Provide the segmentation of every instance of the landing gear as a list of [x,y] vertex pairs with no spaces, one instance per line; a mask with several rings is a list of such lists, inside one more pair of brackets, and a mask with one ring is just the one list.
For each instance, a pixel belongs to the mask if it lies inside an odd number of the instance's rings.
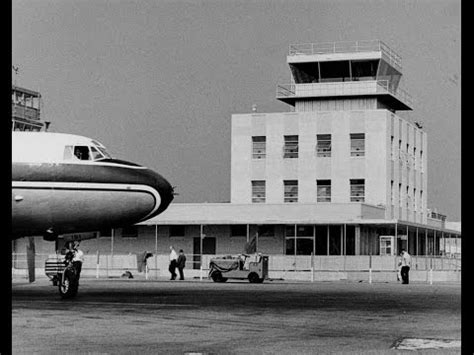
[[59,291],[61,298],[66,299],[75,297],[78,291],[78,281],[77,272],[74,266],[70,265],[64,269],[64,271],[59,279],[58,286]]

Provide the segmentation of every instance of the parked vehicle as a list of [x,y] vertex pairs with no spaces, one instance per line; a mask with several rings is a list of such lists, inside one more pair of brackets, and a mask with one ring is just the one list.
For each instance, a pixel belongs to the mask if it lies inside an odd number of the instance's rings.
[[[251,256],[247,254],[241,254],[235,257],[231,256],[220,257],[211,259],[209,277],[215,282],[225,282],[229,279],[239,279],[243,280],[248,279],[250,283],[262,283],[264,279],[268,279],[268,257],[260,254],[255,254],[255,256]],[[254,261],[247,262],[247,258],[255,258]]]

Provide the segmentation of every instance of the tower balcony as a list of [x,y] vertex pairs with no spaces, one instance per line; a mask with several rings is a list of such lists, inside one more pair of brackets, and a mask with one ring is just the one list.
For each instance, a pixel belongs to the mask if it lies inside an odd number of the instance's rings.
[[333,42],[321,43],[315,43],[293,44],[289,46],[288,63],[311,62],[315,61],[336,60],[341,59],[346,60],[350,59],[355,60],[374,58],[384,59],[388,63],[397,70],[401,72],[402,68],[402,63],[401,56],[389,47],[383,42],[379,40],[367,40],[365,41]]
[[323,83],[282,84],[277,86],[276,98],[288,104],[295,106],[295,100],[313,98],[318,99],[325,98],[364,97],[371,96],[376,97],[396,110],[412,110],[413,101],[410,95],[405,91],[399,88],[394,88],[388,80],[375,80],[353,81],[335,82],[333,78],[331,82]]

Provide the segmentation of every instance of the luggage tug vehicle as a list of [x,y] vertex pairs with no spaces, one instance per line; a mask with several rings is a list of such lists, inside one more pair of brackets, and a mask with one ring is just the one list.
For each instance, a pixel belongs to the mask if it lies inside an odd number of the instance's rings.
[[255,254],[255,261],[250,261],[247,268],[246,265],[247,258],[254,258],[247,254],[242,254],[236,257],[230,256],[219,257],[211,259],[209,267],[210,268],[209,277],[215,282],[225,282],[229,279],[235,279],[244,280],[248,279],[249,283],[261,283],[266,279],[268,279],[268,263],[269,257],[259,254]]

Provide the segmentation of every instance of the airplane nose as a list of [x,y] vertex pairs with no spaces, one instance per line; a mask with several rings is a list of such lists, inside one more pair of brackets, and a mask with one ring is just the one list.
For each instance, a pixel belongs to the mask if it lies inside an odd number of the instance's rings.
[[147,217],[150,218],[155,216],[161,213],[168,208],[169,204],[171,203],[174,198],[174,190],[170,183],[164,178],[159,174],[151,170],[147,170],[152,177],[152,183],[149,185],[153,188],[158,192],[161,198],[161,202],[159,208],[151,215]]
[[100,161],[116,165],[116,168],[112,168],[107,175],[109,178],[108,182],[123,183],[137,185],[146,186],[149,191],[155,198],[155,205],[142,217],[141,221],[143,221],[153,217],[165,211],[174,198],[174,193],[173,188],[169,182],[162,176],[156,172],[148,168],[146,168],[138,164],[122,160],[114,159],[108,159]]

